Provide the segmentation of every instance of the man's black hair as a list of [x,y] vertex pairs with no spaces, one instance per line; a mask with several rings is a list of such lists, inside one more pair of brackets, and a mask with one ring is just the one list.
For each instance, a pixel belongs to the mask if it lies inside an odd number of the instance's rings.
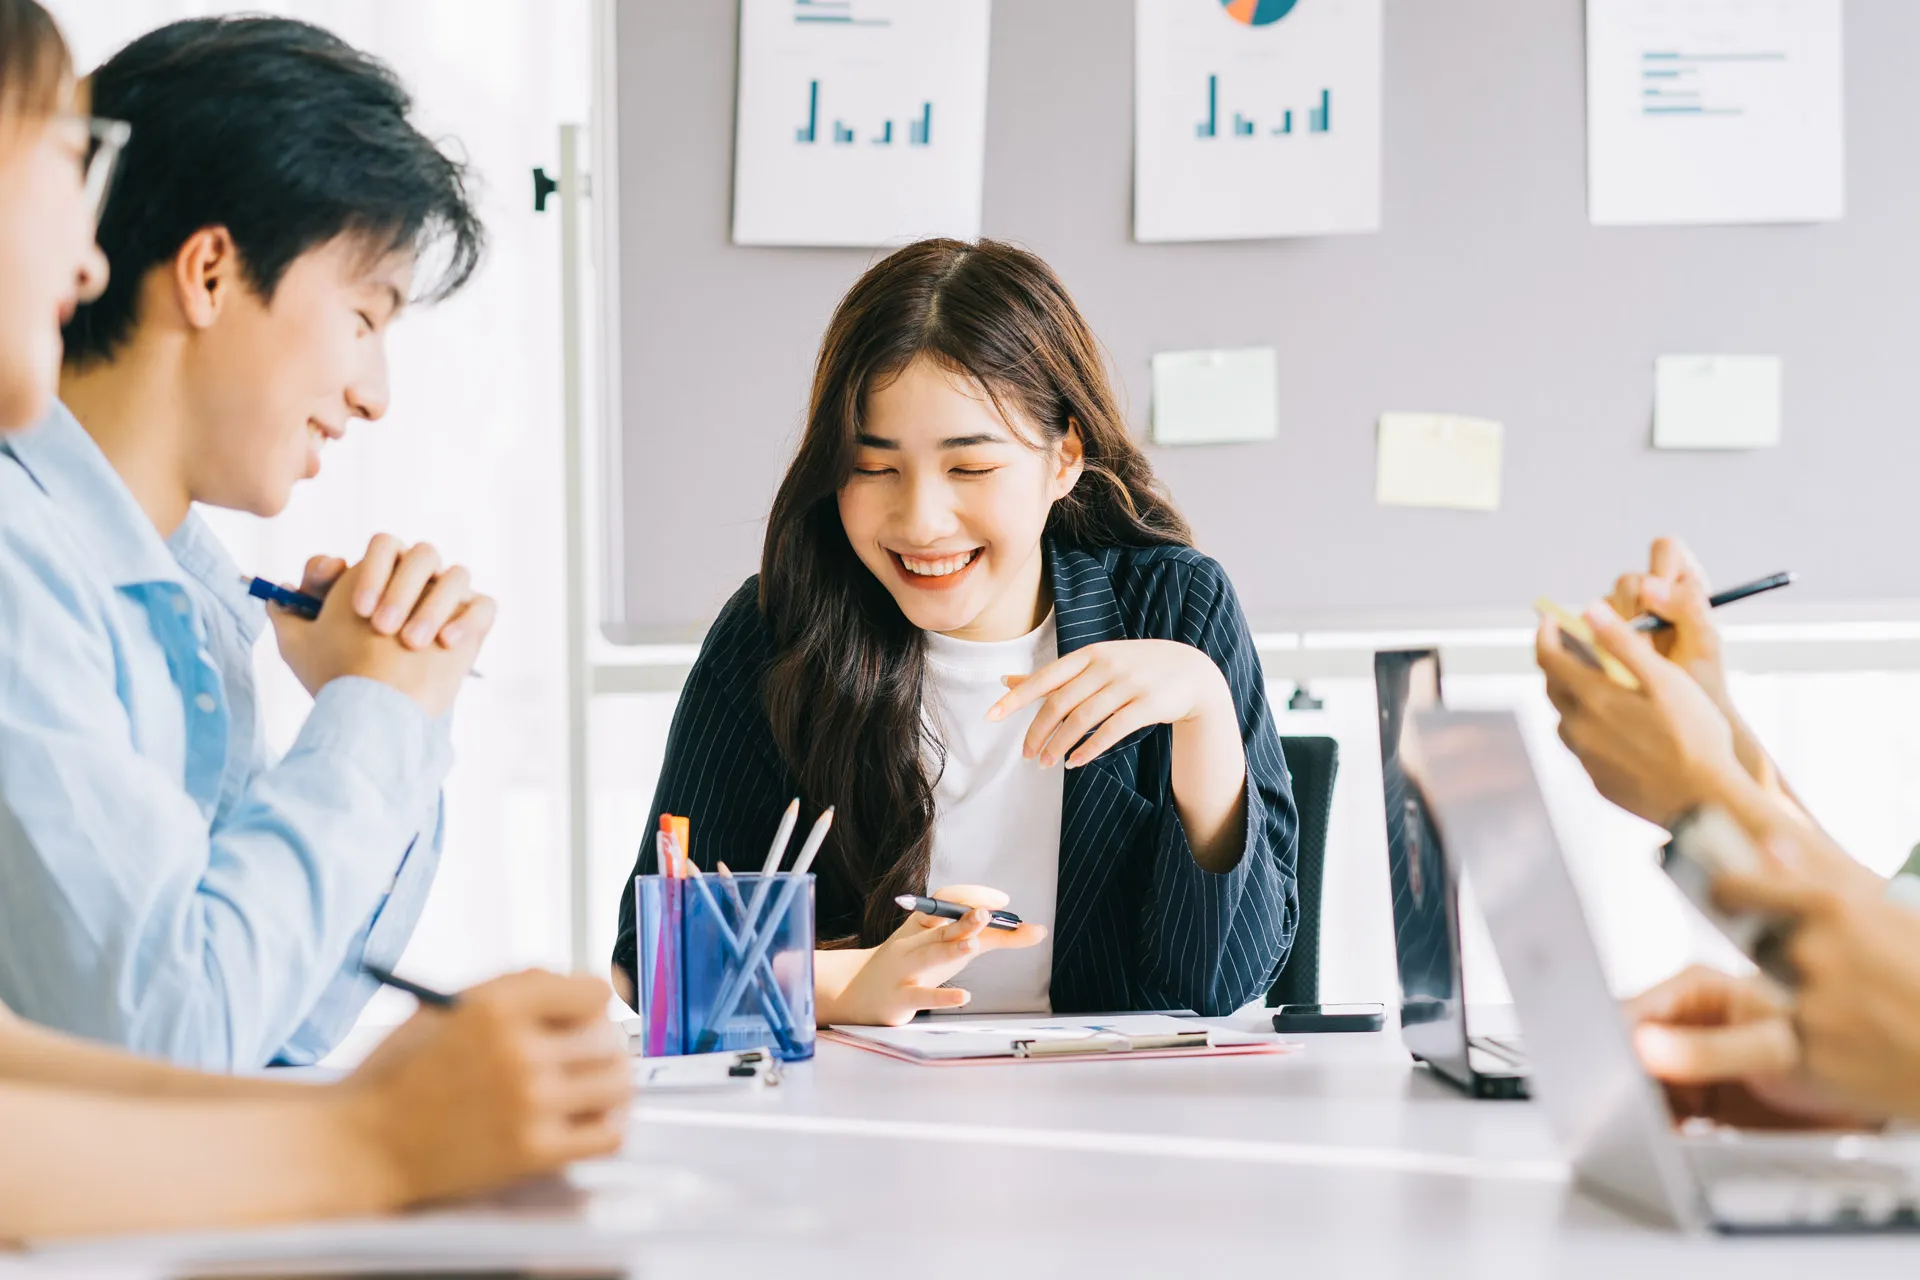
[[461,288],[477,267],[485,237],[469,195],[467,167],[446,154],[408,121],[412,98],[390,68],[317,26],[287,19],[251,17],[183,20],[146,34],[117,53],[91,76],[92,112],[133,125],[97,235],[110,267],[109,287],[100,299],[80,308],[65,330],[66,356],[75,365],[107,357],[132,334],[141,282],[154,267],[171,261],[188,238],[206,227],[225,227],[233,238],[247,281],[268,302],[288,268],[298,257],[345,234],[363,237],[374,254],[447,245],[443,266],[421,296],[436,301]]

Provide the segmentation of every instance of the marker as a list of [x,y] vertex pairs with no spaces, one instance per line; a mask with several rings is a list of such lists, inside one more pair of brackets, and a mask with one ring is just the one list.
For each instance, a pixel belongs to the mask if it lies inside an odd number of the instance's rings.
[[[277,606],[306,620],[316,620],[324,604],[320,598],[298,591],[284,588],[266,579],[241,574],[241,581],[250,596]],[[469,678],[485,678],[478,669],[466,672]]]
[[[1784,571],[1714,594],[1709,600],[1710,607],[1715,609],[1760,594],[1788,586],[1796,580],[1796,573]],[[1632,629],[1644,633],[1657,633],[1671,628],[1672,624],[1651,614],[1642,614],[1630,623]]]
[[458,1001],[455,996],[429,988],[399,977],[388,971],[369,963],[363,963],[362,968],[364,973],[382,984],[413,995],[424,1005],[442,1009],[454,1007]]
[[[904,909],[947,920],[957,920],[966,916],[973,908],[966,905],[929,897],[902,894],[895,898],[896,904]],[[1017,929],[1023,922],[1019,915],[1003,910],[991,910],[987,928],[1011,931]]]

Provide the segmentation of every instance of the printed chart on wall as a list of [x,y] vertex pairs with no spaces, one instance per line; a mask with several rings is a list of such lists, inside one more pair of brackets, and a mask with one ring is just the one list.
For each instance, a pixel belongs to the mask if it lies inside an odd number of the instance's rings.
[[736,125],[733,242],[744,245],[881,246],[930,235],[976,238],[980,233],[991,0],[741,0],[738,102]]
[[1375,231],[1380,226],[1382,0],[1136,0],[1135,239],[1142,242],[1244,239]]
[[1800,222],[1840,219],[1844,211],[1842,0],[1587,0],[1589,216],[1598,225]]

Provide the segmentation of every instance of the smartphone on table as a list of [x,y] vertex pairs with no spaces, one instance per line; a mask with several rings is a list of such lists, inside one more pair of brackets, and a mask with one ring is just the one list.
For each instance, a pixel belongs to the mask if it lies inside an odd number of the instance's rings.
[[1282,1004],[1272,1018],[1275,1032],[1294,1033],[1370,1032],[1382,1030],[1384,1024],[1384,1006],[1377,1003],[1353,1003],[1349,1004]]

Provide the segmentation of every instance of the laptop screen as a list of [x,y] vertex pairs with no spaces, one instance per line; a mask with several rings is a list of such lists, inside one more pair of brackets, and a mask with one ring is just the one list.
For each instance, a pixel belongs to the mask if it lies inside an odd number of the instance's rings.
[[1401,762],[1400,745],[1414,713],[1441,708],[1441,671],[1437,649],[1377,652],[1374,659],[1395,941],[1402,997],[1401,1020],[1403,1042],[1413,1055],[1463,1079],[1467,1076],[1468,1048],[1453,881],[1421,796],[1409,783]]
[[1511,712],[1440,712],[1417,714],[1402,739],[1403,763],[1434,817],[1454,864],[1470,872],[1526,1036],[1533,1075],[1548,1116],[1584,1183],[1667,1221],[1685,1220],[1693,1191],[1668,1136],[1667,1109],[1635,1057],[1555,834],[1517,719]]

